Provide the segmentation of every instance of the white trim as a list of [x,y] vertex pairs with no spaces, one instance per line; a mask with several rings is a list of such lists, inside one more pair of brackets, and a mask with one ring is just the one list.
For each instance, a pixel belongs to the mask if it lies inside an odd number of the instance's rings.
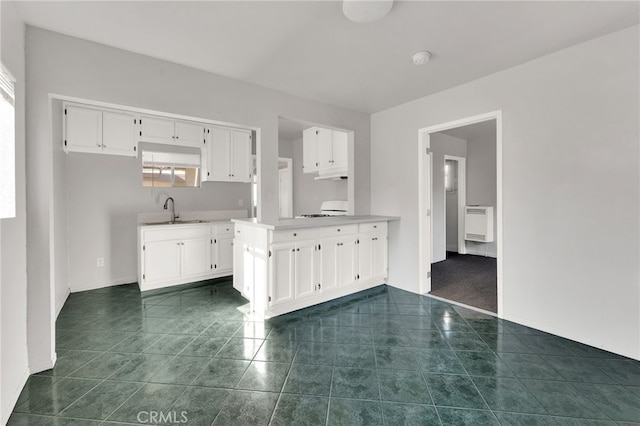
[[61,301],[57,303],[55,316],[57,321],[57,319],[58,317],[70,294],[71,293],[70,288],[67,288],[64,296]]
[[55,366],[57,359],[57,353],[54,352],[51,359],[48,361],[40,363],[41,364],[30,365],[28,371],[29,375],[35,374],[44,371],[51,369]]
[[[430,134],[419,130],[418,135],[418,161],[419,191],[418,195],[419,203],[419,221],[418,225],[419,239],[419,284],[418,291],[421,295],[431,292],[431,281],[429,277],[431,269],[432,248],[431,237],[432,233],[431,226],[431,220],[427,216],[427,209],[431,209],[431,191],[425,189],[431,187],[431,161],[432,156],[426,152],[430,147]],[[428,164],[429,172],[425,170]]]
[[419,210],[419,291],[422,295],[431,291],[431,283],[426,274],[430,269],[430,264],[425,261],[430,258],[431,235],[425,234],[426,222],[426,207],[430,194],[425,194],[426,190],[432,191],[430,182],[425,182],[424,171],[425,164],[426,148],[430,147],[430,134],[454,128],[492,120],[496,120],[496,145],[497,189],[496,215],[497,221],[497,316],[502,319],[503,309],[503,278],[504,274],[503,265],[503,228],[502,224],[503,192],[503,162],[502,151],[503,147],[502,116],[502,110],[487,113],[422,128],[418,130],[419,166],[419,180],[418,184]]
[[17,386],[9,398],[5,407],[2,407],[2,414],[0,420],[0,424],[5,425],[8,421],[16,405],[20,395],[22,391],[25,386],[30,374],[28,367],[24,371],[19,381]]
[[470,255],[474,255],[478,256],[485,257],[497,258],[497,253],[492,251],[493,252],[487,252],[483,250],[478,250],[474,248],[467,248],[467,254]]
[[[460,254],[466,254],[467,251],[464,236],[464,208],[466,204],[466,159],[467,158],[444,154],[444,161],[453,160],[458,162],[457,169],[458,195],[457,199],[458,209],[458,220],[457,233],[458,239],[456,251]],[[445,254],[447,250],[446,239],[446,189],[445,191],[444,197],[445,221],[444,236]]]
[[75,293],[80,292],[94,290],[111,287],[120,285],[133,284],[137,284],[138,280],[137,275],[132,277],[128,277],[112,280],[108,283],[104,284],[94,284],[90,286],[77,289],[71,289],[71,293]]

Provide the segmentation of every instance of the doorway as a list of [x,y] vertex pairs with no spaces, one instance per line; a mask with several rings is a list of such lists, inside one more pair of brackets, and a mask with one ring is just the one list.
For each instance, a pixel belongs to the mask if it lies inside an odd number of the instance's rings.
[[[502,165],[502,123],[500,110],[489,113],[428,127],[419,131],[419,242],[420,293],[438,295],[440,290],[438,286],[442,277],[466,281],[466,296],[457,301],[455,292],[446,294],[448,301],[502,316]],[[476,238],[464,233],[466,206],[490,206],[494,216],[492,223],[491,238],[487,237],[487,242],[469,241]],[[480,155],[476,152],[485,142],[473,145],[467,157],[465,134],[493,126],[493,150]],[[488,295],[481,293],[476,278],[482,276],[491,281],[491,274],[485,274],[487,270],[493,272],[493,307],[489,309],[479,301]],[[487,188],[486,176],[493,173],[492,194],[482,194],[480,182]],[[475,272],[477,262],[482,269]],[[482,170],[492,168],[491,173]],[[469,140],[469,145],[477,139]]]

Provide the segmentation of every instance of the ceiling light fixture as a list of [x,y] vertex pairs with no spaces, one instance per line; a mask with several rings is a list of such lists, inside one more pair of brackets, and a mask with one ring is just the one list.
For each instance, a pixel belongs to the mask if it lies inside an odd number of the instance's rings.
[[387,15],[393,6],[393,0],[343,0],[343,12],[346,18],[356,23],[367,23],[376,21]]
[[426,51],[416,52],[412,57],[412,60],[415,65],[423,65],[429,61],[431,56],[430,52]]

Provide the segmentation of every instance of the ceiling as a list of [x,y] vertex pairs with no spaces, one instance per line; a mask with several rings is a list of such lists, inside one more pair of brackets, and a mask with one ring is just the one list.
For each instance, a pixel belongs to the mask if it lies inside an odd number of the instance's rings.
[[[396,1],[390,13],[380,21],[364,24],[351,23],[342,14],[340,2],[330,1],[179,1],[19,1],[14,3],[18,11],[28,24],[208,71],[331,105],[367,113],[375,112],[467,82],[528,61],[549,53],[638,23],[639,5],[638,1],[530,1],[469,1]],[[421,67],[412,64],[411,54],[425,49],[432,53],[431,62]]]

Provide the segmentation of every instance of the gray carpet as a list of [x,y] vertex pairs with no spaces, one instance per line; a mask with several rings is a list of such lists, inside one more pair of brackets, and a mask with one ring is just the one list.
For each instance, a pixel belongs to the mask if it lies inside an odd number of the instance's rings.
[[447,252],[447,260],[432,264],[432,290],[430,294],[492,312],[497,313],[497,290],[496,259],[487,257],[471,255],[462,255],[452,252]]

